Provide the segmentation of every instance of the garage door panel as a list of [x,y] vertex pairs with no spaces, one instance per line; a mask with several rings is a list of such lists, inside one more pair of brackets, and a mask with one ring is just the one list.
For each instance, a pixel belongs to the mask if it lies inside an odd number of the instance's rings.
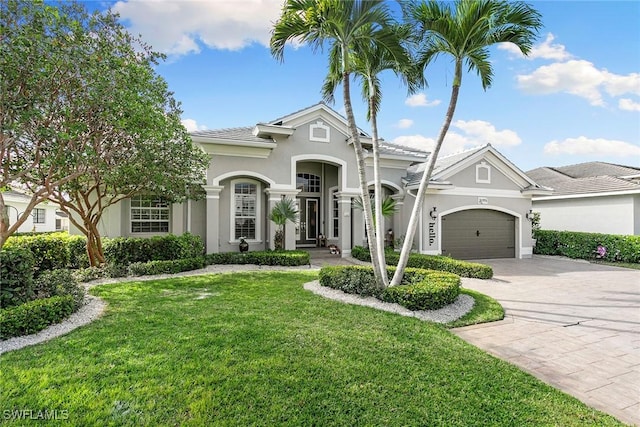
[[462,211],[447,215],[442,217],[442,253],[460,259],[515,258],[515,217],[501,212],[483,209]]

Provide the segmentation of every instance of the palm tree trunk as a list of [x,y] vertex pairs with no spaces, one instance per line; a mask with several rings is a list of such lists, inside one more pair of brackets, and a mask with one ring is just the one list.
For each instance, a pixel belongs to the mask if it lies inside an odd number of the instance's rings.
[[[349,72],[343,71],[343,92],[344,96],[345,110],[350,131],[353,141],[357,162],[359,179],[363,204],[365,224],[367,233],[368,244],[371,252],[371,256],[376,282],[380,288],[384,288],[385,284],[382,278],[382,266],[380,265],[377,245],[375,241],[375,232],[373,226],[371,204],[368,192],[368,187],[366,177],[366,171],[364,159],[364,154],[358,131],[356,125],[350,98],[350,89]],[[346,64],[346,58],[343,58],[343,64]]]
[[392,279],[390,286],[395,286],[400,284],[407,264],[411,249],[412,244],[422,210],[427,188],[440,150],[453,118],[457,103],[461,83],[462,73],[462,62],[457,60],[455,66],[455,71],[450,101],[443,124],[433,151],[430,155],[428,165],[422,176],[412,212],[407,229],[406,235],[401,252],[396,271]]
[[[375,108],[375,97],[377,94],[373,93],[369,100],[369,107],[372,130],[373,156],[374,190],[375,221],[374,222],[376,228],[375,233],[378,256],[378,261],[380,265],[382,282],[385,288],[389,285],[387,273],[384,246],[384,227],[382,209],[382,187],[380,173],[380,161],[379,144],[377,124],[377,114]],[[373,82],[369,82],[369,87],[374,91],[374,87]]]

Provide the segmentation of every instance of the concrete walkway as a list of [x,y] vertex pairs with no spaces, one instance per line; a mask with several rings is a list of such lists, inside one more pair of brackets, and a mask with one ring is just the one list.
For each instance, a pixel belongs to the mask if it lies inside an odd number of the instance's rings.
[[500,358],[515,364],[540,379],[574,396],[590,406],[610,414],[627,423],[640,425],[640,271],[592,264],[586,262],[537,256],[528,260],[482,260],[494,268],[494,280],[464,279],[463,286],[482,292],[498,300],[506,310],[505,321],[460,328],[453,331],[458,336]]

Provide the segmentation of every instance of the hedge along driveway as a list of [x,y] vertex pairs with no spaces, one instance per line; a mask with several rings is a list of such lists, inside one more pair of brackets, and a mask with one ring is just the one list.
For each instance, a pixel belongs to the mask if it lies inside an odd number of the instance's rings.
[[0,401],[9,408],[38,408],[69,411],[68,425],[460,425],[621,425],[612,418],[594,411],[523,372],[466,344],[443,328],[417,320],[326,300],[303,290],[301,285],[315,278],[315,273],[275,273],[214,275],[178,279],[141,281],[104,286],[94,290],[110,304],[106,314],[94,324],[47,344],[4,355],[0,360]]

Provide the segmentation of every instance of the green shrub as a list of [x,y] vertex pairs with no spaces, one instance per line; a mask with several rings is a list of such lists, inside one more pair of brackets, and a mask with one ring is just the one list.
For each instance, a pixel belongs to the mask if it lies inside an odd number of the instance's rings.
[[85,268],[78,269],[73,271],[73,277],[79,282],[86,282],[97,279],[108,277],[105,272],[105,268],[95,267],[89,267]]
[[326,266],[321,268],[319,275],[319,283],[323,286],[341,290],[346,293],[355,294],[363,296],[379,296],[383,290],[379,288],[376,282],[372,267],[368,266]]
[[33,283],[33,276],[35,261],[32,253],[27,249],[19,247],[9,247],[5,246],[0,252],[0,308],[21,304],[34,298]]
[[59,270],[44,271],[35,281],[34,289],[37,299],[49,298],[55,296],[62,296],[69,295],[73,297],[76,305],[74,308],[80,307],[85,294],[84,289],[79,285],[77,280],[71,271],[67,269]]
[[13,337],[31,334],[41,331],[50,325],[59,322],[74,312],[76,308],[76,304],[73,295],[67,295],[63,296],[55,296],[50,298],[33,300],[17,306],[4,309],[0,309],[0,339],[7,339]]
[[78,269],[85,268],[89,267],[89,259],[87,254],[86,245],[86,237],[78,235],[70,235],[67,239],[67,244],[69,256],[68,268],[74,269]]
[[282,266],[297,266],[310,264],[310,257],[308,252],[304,251],[256,251],[243,253],[235,252],[229,252],[209,254],[206,255],[206,262],[208,265],[215,264],[250,264],[259,265]]
[[[397,303],[411,310],[430,310],[437,309],[454,302],[459,294],[460,283],[460,277],[452,273],[416,268],[407,268],[400,286],[383,289],[378,288],[375,279],[372,266],[328,266],[321,269],[319,275],[320,285],[342,290],[347,293],[357,294],[363,296],[374,296],[384,301]],[[387,272],[390,277],[395,271],[395,267],[388,267]]]
[[[489,279],[493,277],[493,271],[491,267],[483,264],[457,260],[449,257],[436,255],[430,255],[411,253],[406,266],[409,267],[427,269],[449,272],[464,277],[484,279]],[[360,246],[357,246],[352,249],[351,255],[355,258],[362,261],[371,261],[369,250]],[[385,255],[387,264],[392,266],[397,264],[399,260],[399,253],[391,251],[387,251]]]
[[200,236],[186,233],[180,236],[171,235],[163,236],[157,236],[149,238],[127,238],[121,237],[108,240],[104,242],[103,247],[106,260],[110,263],[124,265],[141,262],[174,260],[201,257],[204,253],[204,244]]
[[162,261],[151,261],[144,263],[133,263],[128,266],[128,272],[130,275],[137,276],[163,274],[171,274],[199,269],[205,267],[205,261],[203,257],[193,258]]
[[382,301],[397,303],[411,310],[433,310],[441,308],[449,304],[453,303],[459,294],[460,284],[460,277],[451,273],[441,272],[433,272],[433,274],[428,274],[420,281],[413,284],[396,286],[385,289],[381,296]]
[[34,275],[38,276],[42,271],[66,268],[69,263],[69,249],[67,245],[68,234],[64,232],[32,235],[28,236],[22,236],[12,237],[7,240],[5,247],[18,247],[28,249],[33,254],[35,261],[35,268]]
[[[537,241],[533,253],[544,255],[554,255],[565,256],[570,258],[587,259],[599,258],[605,261],[635,263],[640,262],[640,236],[632,235],[615,235],[596,233],[590,233],[548,230],[538,230],[533,234]],[[597,253],[598,245],[604,247],[607,251],[603,257]]]

